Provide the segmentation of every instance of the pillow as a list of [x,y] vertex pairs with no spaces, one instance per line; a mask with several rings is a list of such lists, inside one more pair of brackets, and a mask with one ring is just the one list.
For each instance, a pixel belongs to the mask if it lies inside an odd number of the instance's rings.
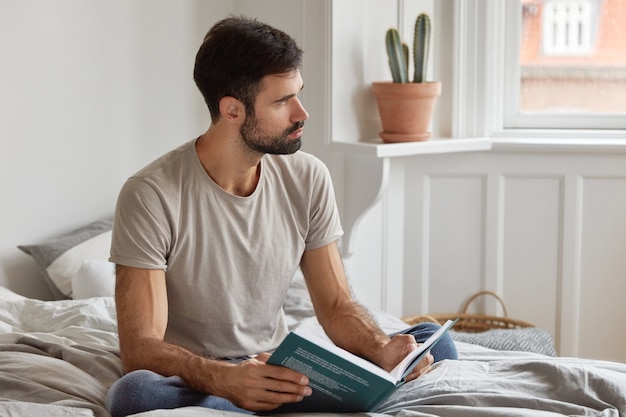
[[494,329],[479,333],[469,333],[450,331],[450,335],[456,341],[474,344],[497,350],[512,351],[521,351],[538,353],[550,356],[557,356],[552,337],[549,332],[543,329],[534,327],[529,328],[509,329]]
[[72,280],[84,261],[90,259],[108,260],[111,242],[112,220],[103,220],[94,222],[53,239],[40,244],[26,245],[21,245],[17,247],[26,254],[31,255],[42,272],[56,299],[72,298]]
[[73,276],[71,284],[72,290],[72,299],[82,299],[96,297],[109,297],[114,296],[115,286],[115,264],[110,262],[98,259],[84,260],[79,269]]

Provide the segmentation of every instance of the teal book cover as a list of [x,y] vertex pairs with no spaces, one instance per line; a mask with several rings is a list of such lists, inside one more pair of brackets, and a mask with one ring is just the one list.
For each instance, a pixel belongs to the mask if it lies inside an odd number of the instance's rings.
[[423,358],[440,338],[455,322],[449,321],[417,349],[411,352],[393,371],[389,372],[368,361],[334,345],[331,341],[307,330],[297,329],[291,332],[266,362],[270,364],[284,366],[297,371],[307,376],[313,393],[298,403],[286,404],[271,412],[275,413],[288,412],[350,412],[373,411],[399,387],[404,383],[406,377]]

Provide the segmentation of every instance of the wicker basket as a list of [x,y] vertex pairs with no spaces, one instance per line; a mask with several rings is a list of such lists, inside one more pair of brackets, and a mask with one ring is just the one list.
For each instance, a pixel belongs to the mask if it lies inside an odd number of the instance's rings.
[[[535,327],[532,324],[519,320],[508,318],[507,310],[503,300],[495,293],[490,291],[481,291],[471,296],[463,307],[460,313],[422,315],[406,317],[402,319],[407,323],[413,325],[422,322],[431,322],[439,324],[443,324],[448,319],[453,320],[459,318],[453,329],[460,332],[473,333],[478,333],[493,329],[511,329]],[[504,316],[494,316],[479,314],[469,314],[467,311],[471,303],[477,298],[484,295],[490,295],[497,299],[501,305],[503,310]]]

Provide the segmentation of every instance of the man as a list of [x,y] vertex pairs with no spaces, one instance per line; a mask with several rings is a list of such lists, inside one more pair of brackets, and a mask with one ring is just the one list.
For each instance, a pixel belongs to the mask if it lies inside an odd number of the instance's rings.
[[[282,305],[291,279],[299,266],[305,276],[318,320],[333,342],[390,370],[416,345],[416,338],[408,333],[389,338],[351,297],[336,242],[342,233],[329,174],[324,165],[312,156],[299,151],[304,123],[308,115],[297,96],[304,85],[299,71],[302,53],[292,38],[280,31],[255,20],[233,17],[218,22],[208,33],[196,57],[194,78],[210,110],[212,123],[206,133],[168,153],[128,179],[120,193],[116,212],[110,261],[117,263],[116,295],[121,355],[127,374],[114,384],[107,398],[107,407],[115,417],[158,408],[172,408],[190,405],[245,412],[269,411],[285,403],[297,402],[312,393],[305,376],[289,369],[264,363],[287,333]],[[427,371],[434,358],[430,356],[417,367],[411,379]],[[452,342],[446,341],[450,353],[436,359],[456,356]],[[420,328],[422,341],[433,332],[433,328]]]

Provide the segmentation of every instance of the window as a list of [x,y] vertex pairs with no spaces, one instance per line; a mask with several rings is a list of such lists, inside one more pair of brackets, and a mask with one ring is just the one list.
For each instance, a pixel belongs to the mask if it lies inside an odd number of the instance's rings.
[[585,136],[585,131],[594,130],[594,137],[601,136],[626,138],[626,24],[626,0],[508,0],[504,1],[468,0],[455,3],[454,15],[455,29],[455,98],[453,118],[455,136],[488,135],[518,136],[532,134],[553,136],[579,134]]
[[[516,102],[508,103],[505,127],[601,129],[625,127],[626,109],[626,33],[621,22],[626,21],[626,2],[619,0],[523,0],[516,5],[510,6],[517,9],[521,25],[514,25],[518,33],[507,30],[507,37],[519,39],[518,46],[519,78],[511,81],[508,87],[518,89]],[[509,13],[511,19],[515,13]]]

